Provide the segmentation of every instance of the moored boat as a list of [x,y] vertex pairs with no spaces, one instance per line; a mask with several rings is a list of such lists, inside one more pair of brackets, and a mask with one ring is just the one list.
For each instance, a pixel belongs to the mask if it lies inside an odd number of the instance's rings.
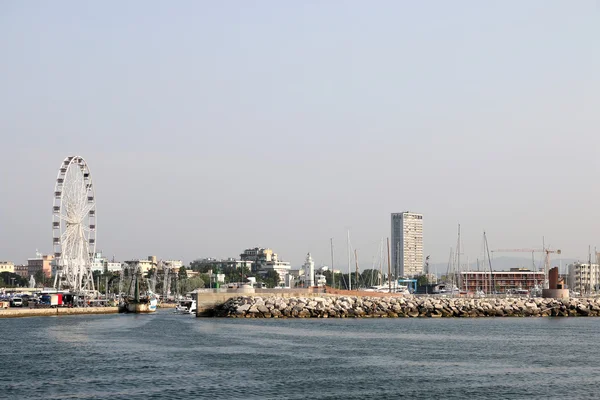
[[140,294],[139,279],[141,274],[135,274],[132,282],[135,286],[134,295],[125,297],[119,308],[119,312],[134,313],[151,313],[156,311],[158,303],[158,299],[156,295],[149,290],[142,294]]
[[178,314],[195,314],[197,309],[196,300],[187,299],[179,302],[177,306],[176,305],[175,310],[174,312]]

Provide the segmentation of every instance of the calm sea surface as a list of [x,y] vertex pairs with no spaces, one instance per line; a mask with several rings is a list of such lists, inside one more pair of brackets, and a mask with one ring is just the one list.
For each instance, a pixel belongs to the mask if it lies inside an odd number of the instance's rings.
[[450,399],[499,399],[600,398],[600,318],[422,319],[265,320],[198,319],[162,310],[154,315],[124,315],[45,317],[0,320],[0,399],[192,399],[393,399],[397,398]]

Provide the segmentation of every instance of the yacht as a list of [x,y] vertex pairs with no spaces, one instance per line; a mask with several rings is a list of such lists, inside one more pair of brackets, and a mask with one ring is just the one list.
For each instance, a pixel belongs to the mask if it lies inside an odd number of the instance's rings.
[[188,299],[179,302],[177,306],[176,305],[175,310],[174,312],[178,314],[195,314],[197,309],[197,307],[196,300]]
[[[371,292],[386,293],[390,293],[390,283],[387,284],[372,286],[363,291]],[[402,285],[396,285],[395,282],[391,282],[391,293],[406,294],[410,294],[408,290],[408,286]]]

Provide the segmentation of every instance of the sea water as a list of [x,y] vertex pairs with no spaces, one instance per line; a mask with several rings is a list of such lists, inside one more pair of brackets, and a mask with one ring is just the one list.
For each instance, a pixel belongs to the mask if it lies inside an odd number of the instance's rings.
[[362,319],[214,319],[172,314],[169,309],[149,315],[94,315],[0,319],[0,399],[310,399],[391,399],[402,398],[435,399],[509,399],[600,398],[600,318]]

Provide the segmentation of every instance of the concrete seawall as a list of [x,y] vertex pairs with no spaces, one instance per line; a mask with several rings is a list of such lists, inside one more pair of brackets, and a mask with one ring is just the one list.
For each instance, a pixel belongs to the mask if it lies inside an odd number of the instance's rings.
[[22,317],[45,316],[77,315],[90,314],[107,314],[118,313],[118,307],[77,307],[73,308],[9,308],[0,310],[0,318],[13,318]]
[[406,317],[428,317],[432,318],[465,317],[537,317],[552,316],[557,317],[600,316],[600,298],[573,299],[517,298],[483,298],[479,299],[418,297],[390,297],[332,296],[320,295],[320,297],[242,296],[231,298],[224,303],[215,305],[207,314],[218,317],[243,318],[369,318]]

